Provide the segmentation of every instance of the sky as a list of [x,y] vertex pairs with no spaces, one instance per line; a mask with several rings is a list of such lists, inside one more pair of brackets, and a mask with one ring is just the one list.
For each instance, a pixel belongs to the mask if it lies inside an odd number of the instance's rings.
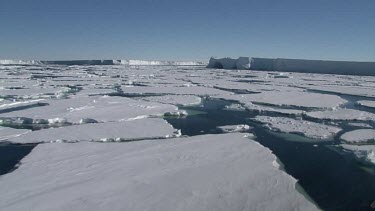
[[232,57],[245,56],[275,58],[290,58],[336,60],[375,61],[375,0],[226,0],[58,0],[0,0],[0,59],[68,60],[73,59],[125,59],[168,60],[207,60],[210,56],[223,57]]

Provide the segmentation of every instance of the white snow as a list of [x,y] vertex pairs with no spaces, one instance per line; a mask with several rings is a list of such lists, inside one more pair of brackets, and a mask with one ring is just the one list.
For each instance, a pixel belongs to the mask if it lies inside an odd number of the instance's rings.
[[155,96],[140,98],[146,101],[161,103],[165,103],[174,105],[181,106],[196,105],[201,103],[201,98],[193,95],[165,95],[161,96]]
[[371,129],[360,129],[358,130],[350,131],[343,134],[340,138],[341,139],[346,142],[349,143],[358,143],[358,144],[371,142],[375,142],[375,130]]
[[38,99],[34,100],[18,101],[17,101],[0,104],[0,112],[3,113],[4,113],[12,109],[18,109],[23,107],[36,106],[40,105],[40,103],[43,103],[43,99]]
[[348,123],[348,125],[356,127],[367,128],[372,128],[372,126],[368,124],[364,123],[355,122],[352,122]]
[[12,129],[14,128],[4,127],[0,126],[0,141],[4,141],[10,138],[16,137],[30,132],[30,130],[24,129]]
[[176,130],[163,119],[155,118],[148,118],[144,119],[141,119],[129,121],[113,122],[99,123],[91,124],[75,125],[57,128],[52,128],[39,130],[27,133],[24,135],[13,138],[9,138],[7,141],[14,143],[61,142],[97,141],[125,141],[137,139],[164,138],[178,136],[179,132]]
[[305,136],[309,138],[325,140],[332,138],[336,134],[342,130],[337,127],[316,123],[303,120],[281,117],[257,116],[256,116],[253,120],[263,123],[267,127],[272,130],[278,131],[286,133],[290,133],[297,134]]
[[272,164],[277,159],[268,149],[238,133],[238,134],[209,135],[175,139],[132,142],[124,144],[110,143],[88,143],[82,142],[74,144],[42,144],[35,147],[32,152],[21,161],[21,166],[13,172],[0,177],[0,209],[9,211],[18,210],[36,210],[40,211],[55,210],[156,210],[266,210],[317,210],[316,206],[303,197],[295,188],[296,180]]
[[82,119],[87,118],[93,119],[99,122],[116,121],[137,118],[142,116],[157,115],[162,115],[167,112],[177,112],[177,107],[172,105],[149,102],[122,97],[110,97],[106,96],[102,97],[98,96],[84,97],[81,96],[69,99],[49,99],[43,102],[50,104],[48,106],[29,108],[29,109],[10,112],[0,114],[0,117],[6,118],[19,117],[25,117],[33,119],[43,119],[52,121],[57,118],[60,119],[64,119],[68,122],[77,123]]
[[315,111],[306,113],[306,116],[317,119],[336,120],[364,120],[362,121],[368,120],[375,121],[375,114],[364,111],[362,111],[351,109],[335,109],[335,110]]
[[218,89],[207,87],[188,86],[184,87],[171,87],[163,86],[155,87],[135,86],[131,87],[127,86],[122,86],[122,90],[124,93],[131,94],[164,94],[185,95],[190,95],[205,96],[209,96],[223,94],[231,94],[231,92],[223,91]]
[[280,92],[274,91],[267,91],[257,94],[250,94],[224,95],[214,96],[214,98],[233,100],[244,103],[259,103],[267,105],[282,106],[288,106],[310,108],[332,108],[337,107],[342,104],[347,102],[347,101],[335,95],[322,94],[306,92],[294,91],[284,91]]

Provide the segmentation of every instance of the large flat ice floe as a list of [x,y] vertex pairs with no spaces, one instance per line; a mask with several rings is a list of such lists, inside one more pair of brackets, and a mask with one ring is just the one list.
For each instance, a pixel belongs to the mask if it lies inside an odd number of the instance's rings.
[[17,137],[25,134],[30,132],[30,130],[24,129],[15,129],[7,127],[4,127],[0,126],[0,141],[3,141],[8,139],[11,138]]
[[145,119],[141,119],[129,121],[99,123],[79,125],[75,125],[57,128],[44,129],[31,132],[12,138],[8,138],[7,142],[18,143],[28,143],[51,142],[68,142],[91,141],[113,142],[116,141],[120,142],[123,141],[127,141],[143,139],[158,138],[167,138],[179,136],[179,131],[176,130],[169,124],[165,120],[157,118],[147,118]]
[[375,108],[375,101],[361,100],[363,101],[360,101],[356,102],[360,105],[371,108]]
[[375,114],[363,111],[356,110],[350,109],[338,109],[334,110],[329,110],[321,111],[307,112],[305,115],[311,118],[319,119],[334,120],[355,120],[370,121],[374,121],[375,119]]
[[346,142],[348,143],[359,144],[374,143],[375,141],[375,130],[371,129],[360,129],[358,130],[350,131],[343,134],[343,135],[339,138]]
[[183,106],[196,105],[201,103],[201,98],[193,95],[166,95],[162,96],[156,96],[140,98],[146,101],[148,101],[160,103],[165,103],[179,106]]
[[281,92],[275,91],[267,91],[257,94],[230,95],[225,95],[215,96],[215,98],[219,98],[224,99],[237,101],[243,103],[257,103],[278,106],[290,106],[294,107],[315,108],[332,108],[337,107],[342,104],[347,102],[346,100],[339,97],[340,96],[323,94],[295,91],[285,91]]
[[132,119],[152,115],[162,115],[167,112],[172,113],[179,109],[175,106],[171,105],[132,99],[123,97],[110,97],[106,96],[102,97],[98,96],[84,97],[81,96],[68,99],[50,99],[42,101],[49,104],[46,106],[38,107],[22,110],[4,113],[0,114],[0,118],[7,118],[22,117],[29,118],[33,120],[40,119],[46,120],[51,122],[55,122],[55,120],[64,121],[72,123],[78,123],[83,119],[92,119],[101,122],[115,121]]
[[185,95],[190,95],[205,96],[209,96],[223,94],[231,94],[231,92],[221,90],[209,87],[188,86],[174,87],[162,86],[156,87],[136,86],[132,87],[126,86],[122,86],[122,89],[123,93],[130,94],[145,94],[143,95],[152,94],[164,94]]
[[40,211],[55,210],[151,210],[234,210],[317,210],[317,207],[301,195],[295,188],[296,180],[278,168],[275,157],[271,151],[254,141],[245,138],[246,134],[236,134],[208,135],[186,138],[132,142],[124,144],[110,143],[92,143],[82,142],[74,144],[42,144],[34,148],[32,152],[21,161],[21,166],[13,172],[0,177],[0,209],[9,211],[18,210],[36,210]]
[[309,138],[317,139],[323,140],[332,138],[332,137],[342,130],[337,127],[316,123],[303,120],[298,120],[290,118],[280,117],[258,116],[253,120],[263,123],[267,127],[272,130],[288,133],[297,134],[305,136]]

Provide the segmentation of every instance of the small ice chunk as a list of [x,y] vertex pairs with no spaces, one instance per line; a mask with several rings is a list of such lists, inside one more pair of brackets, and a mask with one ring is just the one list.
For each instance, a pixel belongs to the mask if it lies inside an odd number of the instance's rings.
[[221,126],[217,127],[219,130],[225,133],[229,133],[242,132],[247,132],[252,128],[248,125],[244,124],[239,124],[241,125],[231,125]]

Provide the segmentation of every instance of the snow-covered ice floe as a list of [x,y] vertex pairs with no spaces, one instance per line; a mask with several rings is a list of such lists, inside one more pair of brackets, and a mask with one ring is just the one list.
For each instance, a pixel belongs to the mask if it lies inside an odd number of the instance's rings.
[[339,145],[345,150],[345,151],[350,152],[354,155],[360,160],[367,162],[369,162],[375,164],[375,145],[363,145],[357,146],[359,145],[344,144]]
[[264,126],[272,130],[278,131],[280,132],[296,134],[315,139],[320,140],[326,140],[331,138],[342,130],[337,127],[312,122],[308,121],[283,117],[256,116],[253,120],[264,124]]
[[160,103],[165,103],[179,106],[183,106],[196,105],[201,103],[201,98],[197,96],[191,95],[165,95],[161,96],[155,96],[140,98],[146,101],[148,101]]
[[375,143],[375,130],[371,129],[360,129],[356,130],[347,132],[342,135],[341,135],[340,139],[348,143],[357,144]]
[[333,109],[335,110],[315,111],[311,112],[307,112],[305,115],[308,117],[316,119],[337,120],[349,120],[374,121],[375,119],[375,114],[364,111],[362,111],[351,109]]
[[75,125],[57,128],[44,129],[31,132],[12,138],[8,138],[7,142],[18,143],[34,143],[45,142],[49,143],[54,142],[68,142],[91,141],[112,142],[116,142],[138,140],[156,138],[167,138],[180,136],[180,132],[176,130],[168,123],[165,120],[157,118],[144,118],[146,119],[141,119],[129,121],[113,122],[98,123],[79,125]]
[[372,128],[372,126],[366,123],[354,122],[349,122],[348,125],[350,126],[364,128]]
[[237,101],[246,104],[261,103],[259,104],[278,106],[287,106],[307,108],[332,108],[337,107],[342,104],[346,103],[347,101],[338,96],[334,95],[322,94],[308,92],[292,91],[284,91],[280,92],[276,91],[267,91],[257,94],[246,94],[230,95],[226,95],[212,96],[215,98]]
[[18,210],[124,210],[245,210],[317,210],[318,208],[298,192],[295,188],[296,180],[277,167],[275,155],[268,149],[256,142],[244,137],[249,134],[234,133],[230,134],[196,136],[186,138],[132,142],[124,144],[110,143],[95,143],[81,142],[74,144],[43,144],[36,146],[30,154],[23,159],[18,169],[0,177],[0,209],[9,211]]
[[363,101],[360,101],[356,102],[360,105],[371,108],[375,108],[375,101],[361,100]]
[[6,140],[10,138],[12,138],[23,135],[32,131],[25,129],[15,129],[7,127],[1,127],[0,125],[0,141],[2,141]]
[[45,120],[50,123],[60,122],[79,123],[84,119],[92,119],[98,122],[118,121],[150,116],[161,116],[165,113],[173,113],[178,112],[178,107],[171,105],[132,99],[123,97],[95,96],[77,97],[67,99],[48,99],[43,102],[50,104],[47,106],[30,108],[25,110],[21,110],[4,113],[0,113],[0,119],[5,119],[8,121],[12,122],[15,117],[29,118],[31,121],[39,119]]

